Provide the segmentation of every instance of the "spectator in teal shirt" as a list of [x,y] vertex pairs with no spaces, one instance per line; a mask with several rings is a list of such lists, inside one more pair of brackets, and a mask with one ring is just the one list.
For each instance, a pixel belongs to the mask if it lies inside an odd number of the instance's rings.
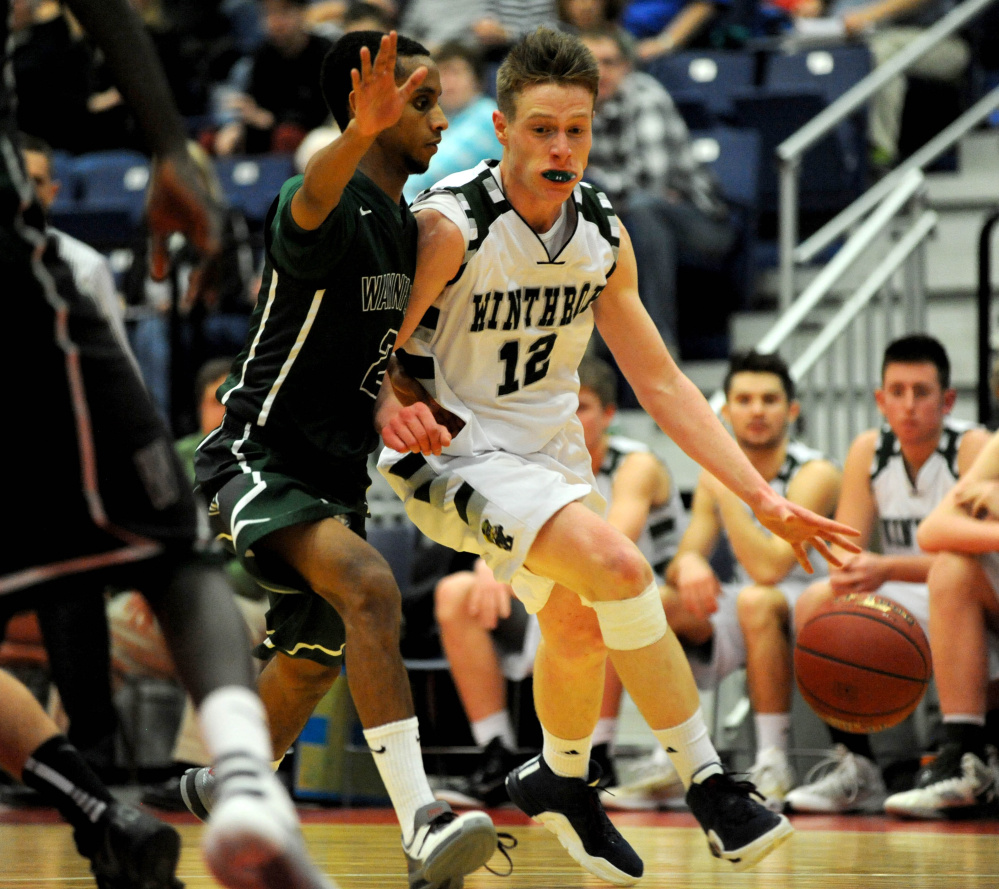
[[442,135],[442,140],[425,173],[410,176],[404,188],[404,196],[410,202],[421,191],[429,187],[447,175],[472,168],[485,158],[499,158],[502,150],[496,137],[492,117],[497,103],[485,93],[485,67],[479,51],[463,42],[445,42],[433,55],[440,71],[442,92],[439,102],[448,119],[449,125]]

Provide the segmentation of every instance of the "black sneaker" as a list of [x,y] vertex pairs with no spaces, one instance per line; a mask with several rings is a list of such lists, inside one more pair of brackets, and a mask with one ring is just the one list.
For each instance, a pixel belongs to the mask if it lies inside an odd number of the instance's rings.
[[541,756],[536,756],[510,773],[506,781],[509,797],[523,812],[542,824],[557,837],[570,856],[592,874],[616,885],[625,886],[635,883],[643,875],[644,867],[641,859],[609,820],[599,799],[596,786],[601,776],[600,767],[591,760],[588,780],[556,776]]
[[613,761],[610,755],[609,744],[603,743],[593,745],[590,756],[591,760],[597,763],[601,771],[601,776],[597,784],[598,789],[603,789],[619,785]]
[[470,796],[480,801],[486,807],[496,807],[510,801],[506,788],[506,776],[517,763],[515,755],[503,744],[501,739],[497,737],[490,741],[483,751],[479,765],[469,776],[466,790]]
[[177,812],[186,812],[187,808],[180,790],[180,776],[170,778],[159,784],[155,784],[147,787],[140,798],[144,805],[155,807],[166,811]]
[[[686,802],[707,836],[709,847],[714,856],[731,862],[738,872],[756,864],[792,834],[793,828],[785,816],[772,812],[762,804],[763,797],[750,781],[735,781],[729,773],[718,773],[691,785],[686,794]],[[754,795],[760,798],[760,802],[753,799]]]
[[86,849],[81,843],[79,851],[91,860],[91,869],[99,889],[182,889],[183,885],[175,876],[180,850],[180,837],[174,828],[135,808],[115,801],[98,822],[99,834],[93,849]]

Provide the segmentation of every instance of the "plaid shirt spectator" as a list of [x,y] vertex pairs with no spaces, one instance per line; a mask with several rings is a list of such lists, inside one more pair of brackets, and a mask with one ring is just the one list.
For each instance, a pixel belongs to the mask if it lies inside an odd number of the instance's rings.
[[626,76],[617,92],[598,106],[593,125],[593,140],[586,176],[603,189],[617,209],[622,210],[627,206],[629,196],[640,191],[690,203],[709,217],[721,220],[727,217],[728,209],[720,197],[713,175],[694,158],[688,129],[670,96],[655,78],[643,72],[631,72]]

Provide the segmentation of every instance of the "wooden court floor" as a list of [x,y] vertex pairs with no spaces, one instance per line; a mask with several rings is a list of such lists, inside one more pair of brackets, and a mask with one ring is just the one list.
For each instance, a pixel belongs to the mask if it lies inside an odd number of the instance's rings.
[[[610,817],[645,860],[645,875],[638,885],[647,889],[707,889],[711,887],[776,889],[995,889],[999,886],[999,821],[923,824],[869,816],[828,818],[799,816],[793,819],[797,834],[755,869],[739,875],[709,855],[703,836],[687,812],[614,814]],[[306,840],[317,863],[345,889],[407,889],[403,859],[392,811],[379,809],[300,809]],[[83,859],[76,854],[69,830],[51,810],[0,808],[0,889],[88,889],[94,885]],[[517,812],[498,810],[491,813],[499,828],[515,836],[519,845],[511,851],[514,872],[505,878],[481,871],[465,879],[466,889],[587,889],[609,885],[580,870],[548,832]],[[178,874],[189,889],[218,886],[207,873],[197,848],[202,826],[190,816],[156,813],[177,826],[184,840],[184,850]],[[499,854],[491,862],[501,873],[507,866]]]

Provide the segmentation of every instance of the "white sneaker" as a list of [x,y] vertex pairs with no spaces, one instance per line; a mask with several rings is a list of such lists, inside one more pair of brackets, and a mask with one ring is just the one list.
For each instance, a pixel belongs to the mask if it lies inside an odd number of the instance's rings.
[[874,762],[866,757],[854,754],[841,744],[836,746],[830,755],[815,765],[806,776],[805,784],[790,791],[785,798],[785,802],[794,812],[821,813],[875,812],[881,810],[886,796],[886,788],[880,771]]
[[985,764],[975,753],[963,752],[957,744],[946,744],[933,762],[917,776],[917,788],[889,796],[884,805],[885,811],[896,816],[923,819],[937,819],[949,817],[974,817],[995,815],[997,799],[997,777],[991,764]]
[[657,746],[650,755],[640,762],[632,772],[629,780],[617,786],[608,788],[602,799],[605,808],[621,810],[648,810],[658,808],[660,804],[672,799],[682,799],[685,794],[684,785],[665,750]]
[[214,877],[222,884],[233,889],[336,889],[336,884],[320,872],[307,854],[294,805],[267,763],[240,756],[239,763],[226,761],[224,768],[232,773],[232,777],[219,780],[217,787],[219,795],[214,803],[202,843],[205,859]]
[[764,797],[764,805],[773,812],[782,812],[786,795],[796,785],[795,775],[785,752],[777,747],[770,747],[758,752],[755,762],[749,771],[748,778],[756,787],[757,791]]
[[446,802],[439,800],[417,809],[414,824],[414,834],[409,843],[402,843],[407,860],[410,889],[462,889],[464,877],[487,863],[497,848],[497,834],[491,819],[484,812],[474,811],[457,816]]

